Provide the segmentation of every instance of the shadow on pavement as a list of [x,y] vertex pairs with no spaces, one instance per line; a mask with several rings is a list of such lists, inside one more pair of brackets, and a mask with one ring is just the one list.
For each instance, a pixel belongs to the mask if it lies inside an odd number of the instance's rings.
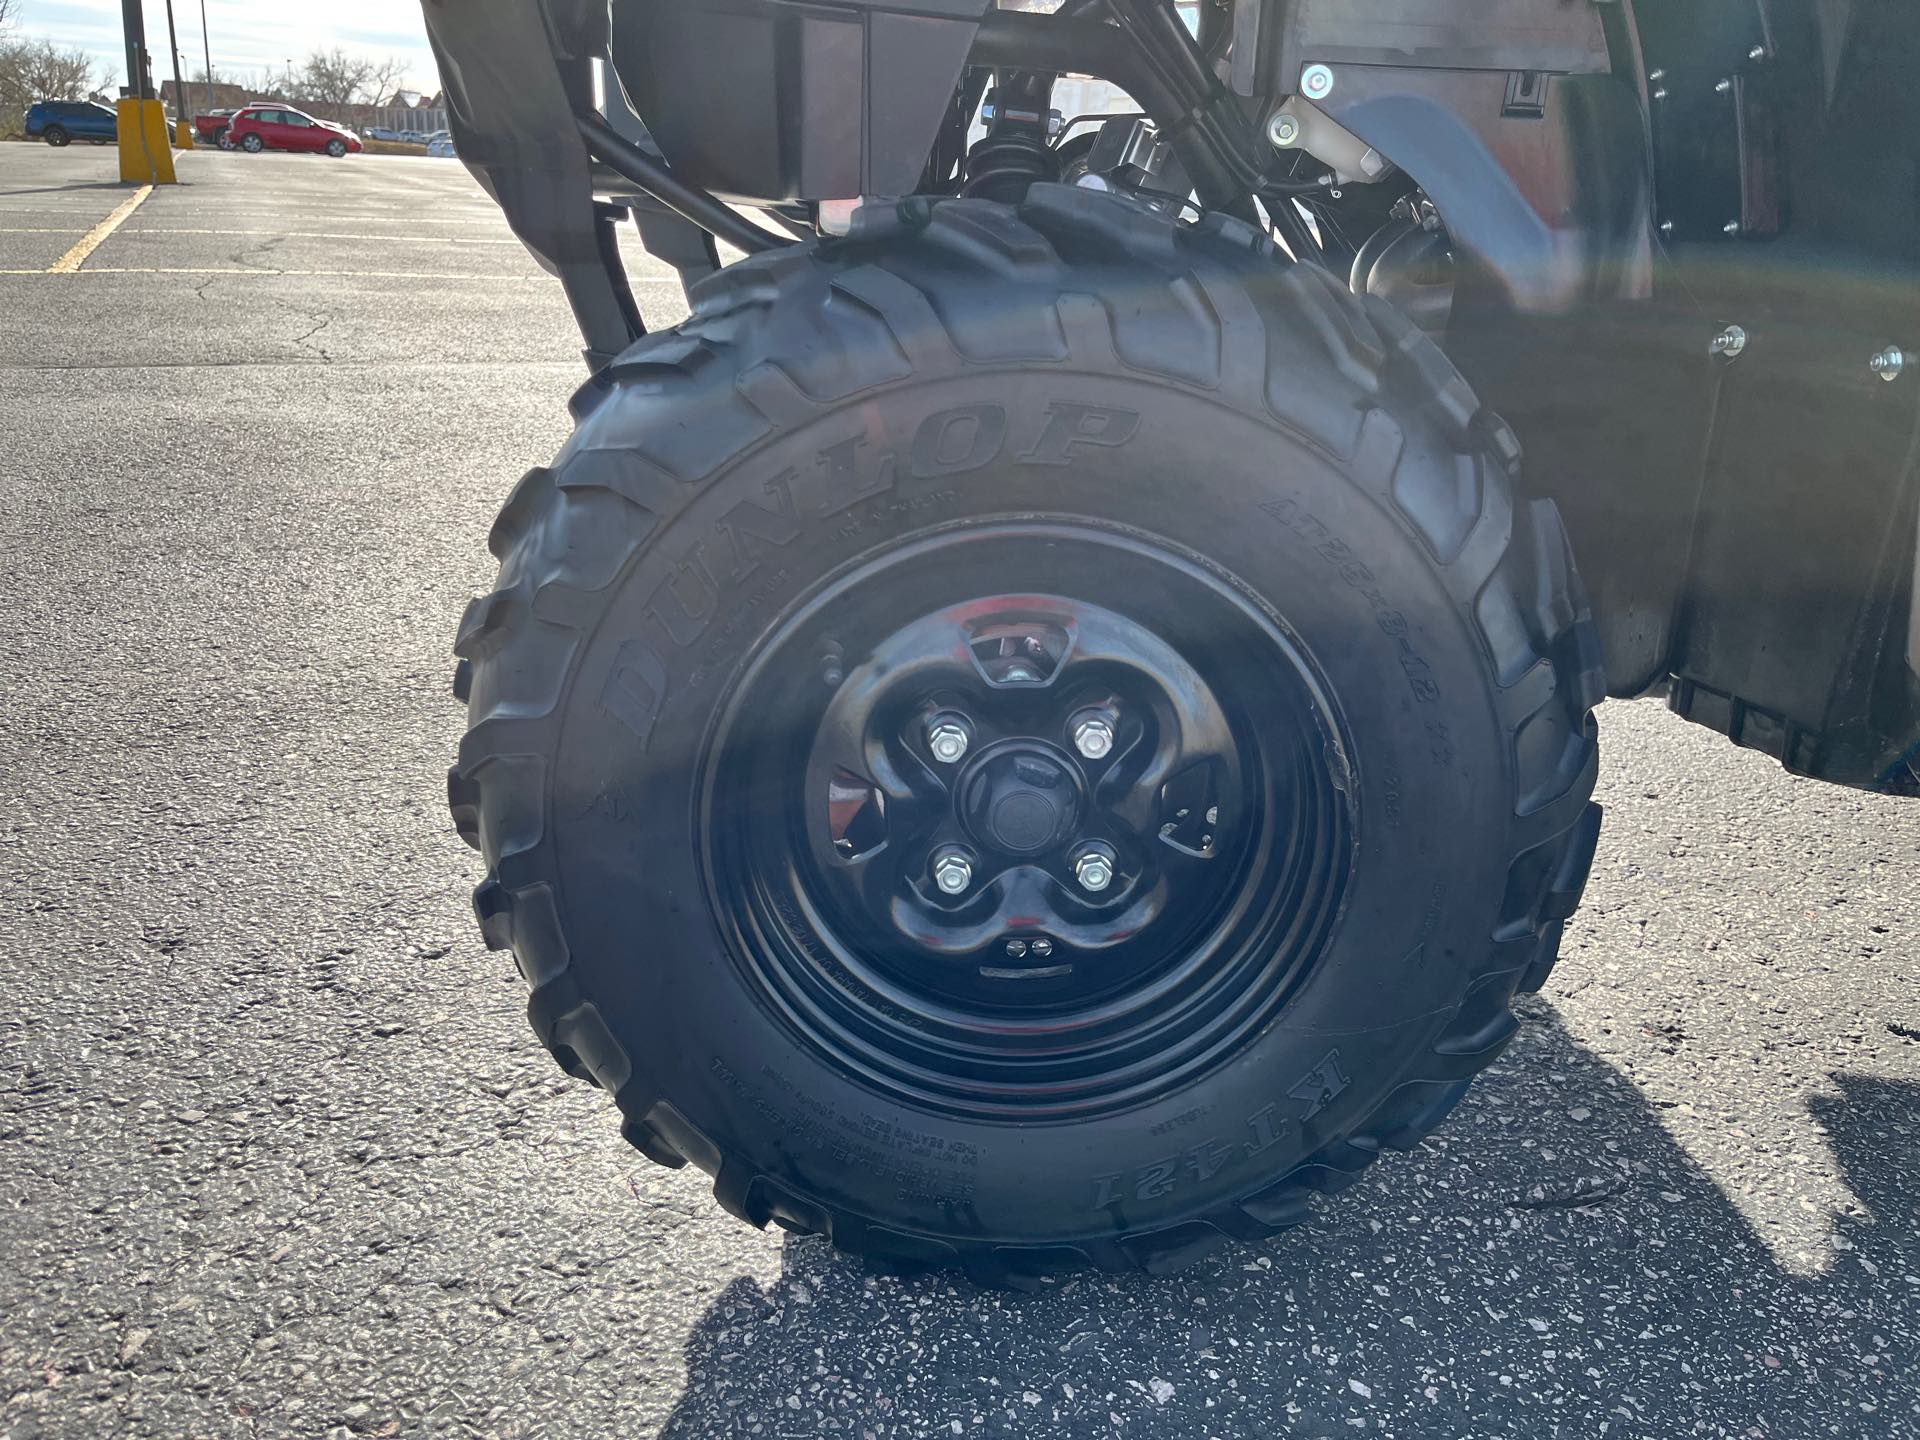
[[1826,1225],[1829,1246],[1800,1274],[1782,1266],[1736,1205],[1681,1149],[1630,1080],[1572,1039],[1547,1005],[1532,1001],[1523,1033],[1440,1134],[1410,1157],[1391,1157],[1308,1226],[1263,1246],[1235,1246],[1174,1278],[1079,1277],[1032,1296],[983,1292],[957,1276],[877,1277],[813,1240],[789,1240],[775,1286],[737,1280],[704,1315],[687,1343],[687,1388],[662,1434],[680,1440],[725,1436],[1353,1436],[1891,1436],[1920,1434],[1920,1260],[1914,1187],[1920,1084],[1834,1075],[1840,1097],[1811,1106],[1858,1204]]
[[12,197],[36,194],[57,194],[83,190],[129,190],[137,187],[136,182],[115,181],[94,182],[76,181],[71,183],[53,186],[0,189],[0,196]]

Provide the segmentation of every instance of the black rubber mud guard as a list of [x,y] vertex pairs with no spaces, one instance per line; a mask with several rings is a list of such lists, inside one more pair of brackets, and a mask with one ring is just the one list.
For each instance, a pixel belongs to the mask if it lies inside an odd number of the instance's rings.
[[446,97],[450,125],[461,159],[503,211],[512,229],[541,265],[560,280],[583,335],[589,364],[597,369],[645,332],[617,269],[607,264],[606,236],[596,218],[589,157],[575,127],[565,65],[575,68],[575,85],[585,77],[585,58],[559,59],[542,7],[522,0],[425,0],[423,11]]
[[1455,244],[1483,270],[1514,310],[1562,314],[1586,300],[1645,298],[1652,289],[1651,208],[1643,121],[1638,99],[1627,85],[1609,75],[1561,75],[1548,78],[1542,115],[1526,118],[1502,116],[1509,74],[1498,71],[1438,70],[1357,65],[1337,68],[1335,90],[1321,105],[1348,129],[1405,171],[1434,201]]

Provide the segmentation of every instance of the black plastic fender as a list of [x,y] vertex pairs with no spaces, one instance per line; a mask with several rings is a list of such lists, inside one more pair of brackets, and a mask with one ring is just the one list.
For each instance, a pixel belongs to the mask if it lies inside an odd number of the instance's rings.
[[1319,105],[1417,182],[1440,212],[1459,255],[1475,266],[1516,311],[1559,314],[1592,300],[1645,298],[1652,290],[1651,195],[1644,121],[1637,96],[1628,85],[1608,74],[1547,76],[1540,114],[1521,117],[1504,115],[1509,72],[1346,65],[1336,67],[1334,90]]

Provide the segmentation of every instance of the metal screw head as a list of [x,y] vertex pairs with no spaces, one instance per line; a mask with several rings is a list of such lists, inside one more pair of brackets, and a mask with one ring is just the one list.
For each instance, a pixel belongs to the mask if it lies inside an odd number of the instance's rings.
[[1891,346],[1873,356],[1870,361],[1870,369],[1885,382],[1891,383],[1898,379],[1905,369],[1907,357],[1899,346]]
[[1752,61],[1760,61],[1766,59],[1768,51],[1763,44],[1756,44],[1750,48],[1747,54],[1747,58]]
[[1726,223],[1723,227],[1723,233],[1729,236],[1738,236],[1742,231],[1742,227],[1741,222],[1734,220]]
[[1648,80],[1656,83],[1666,78],[1666,71],[1662,68],[1655,68],[1648,73]]
[[1723,78],[1716,82],[1715,89],[1716,93],[1726,93],[1732,90],[1733,86],[1733,81],[1729,78]]
[[1669,91],[1664,87],[1658,87],[1651,92],[1653,101],[1663,101],[1668,97]]
[[1285,148],[1293,146],[1299,138],[1300,126],[1296,117],[1278,110],[1269,120],[1267,128],[1267,137],[1270,143],[1277,148]]
[[1089,850],[1078,855],[1074,862],[1074,873],[1081,886],[1091,892],[1105,891],[1114,879],[1112,863],[1108,857],[1101,852]]
[[1040,938],[1033,941],[1031,947],[1032,954],[1038,958],[1046,958],[1050,956],[1053,950],[1052,942],[1045,938]]
[[1748,337],[1743,327],[1736,324],[1728,326],[1715,337],[1710,344],[1710,353],[1731,359],[1740,355],[1746,346]]
[[1674,231],[1674,223],[1670,220],[1662,220],[1658,227],[1661,233],[1665,235],[1671,235]]
[[966,856],[956,851],[948,851],[936,856],[933,865],[933,873],[936,885],[944,894],[955,895],[963,893],[970,886],[972,875],[971,866]]
[[1085,759],[1096,760],[1106,757],[1111,751],[1115,740],[1114,728],[1109,720],[1097,716],[1090,716],[1079,721],[1073,726],[1072,737],[1076,749]]
[[927,733],[928,748],[936,760],[943,764],[956,764],[966,755],[970,742],[970,733],[964,721],[952,716],[940,716],[930,726]]
[[1028,951],[1029,946],[1027,941],[1023,939],[1010,939],[1005,946],[1005,952],[1009,958],[1018,959],[1025,957]]
[[1334,75],[1331,69],[1323,64],[1312,64],[1303,70],[1300,83],[1301,92],[1311,99],[1320,100],[1331,94],[1334,88]]

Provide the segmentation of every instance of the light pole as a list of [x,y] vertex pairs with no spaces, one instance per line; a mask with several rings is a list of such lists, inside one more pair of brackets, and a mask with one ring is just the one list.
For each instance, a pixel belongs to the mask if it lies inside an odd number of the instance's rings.
[[191,128],[186,112],[189,106],[181,74],[180,56],[172,0],[166,0],[166,13],[175,89],[175,101],[177,109],[176,123],[184,133]]
[[127,91],[133,98],[146,98],[151,94],[145,45],[144,20],[140,0],[122,0],[123,24],[128,76]]
[[207,24],[205,0],[199,0],[203,27],[203,47],[209,111],[215,107],[214,73],[211,65],[209,32]]

